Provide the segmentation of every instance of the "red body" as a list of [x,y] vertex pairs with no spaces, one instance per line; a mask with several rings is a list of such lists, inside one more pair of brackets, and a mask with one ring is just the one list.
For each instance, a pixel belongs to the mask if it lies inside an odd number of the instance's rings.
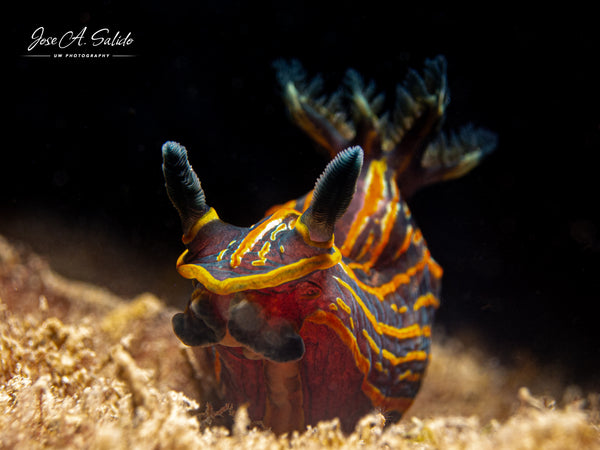
[[[289,109],[294,120],[334,157],[311,193],[270,210],[262,221],[247,229],[223,223],[213,209],[206,206],[203,192],[177,143],[166,143],[165,174],[170,195],[181,216],[188,250],[178,259],[178,270],[184,276],[195,280],[195,290],[185,312],[174,317],[174,330],[184,343],[208,349],[212,356],[223,399],[235,406],[247,404],[251,418],[281,433],[339,416],[344,430],[351,430],[359,418],[374,408],[397,418],[410,406],[421,384],[430,356],[431,324],[439,302],[442,270],[431,256],[424,239],[403,198],[421,185],[464,174],[489,150],[490,133],[470,131],[469,140],[449,142],[438,134],[447,101],[444,58],[428,61],[423,79],[411,71],[404,88],[398,90],[399,99],[393,124],[377,115],[371,87],[363,87],[356,74],[350,73],[354,122],[342,121],[329,104],[319,103],[304,91],[301,77],[289,67],[280,76]],[[178,177],[184,180],[180,187],[174,185]]]

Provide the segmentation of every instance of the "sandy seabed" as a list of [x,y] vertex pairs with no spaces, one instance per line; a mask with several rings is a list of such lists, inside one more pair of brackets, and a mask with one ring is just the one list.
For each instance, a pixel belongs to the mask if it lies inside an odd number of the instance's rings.
[[150,292],[125,300],[102,288],[61,277],[41,258],[0,236],[0,448],[180,449],[191,448],[385,448],[535,449],[600,448],[600,395],[566,384],[559,375],[525,357],[518,366],[505,366],[484,349],[436,330],[432,361],[422,389],[414,405],[398,424],[386,424],[382,415],[375,413],[364,417],[350,436],[342,433],[337,420],[322,423],[303,432],[280,436],[249,422],[245,409],[215,411],[205,402],[214,394],[214,380],[199,360],[172,335],[170,319],[175,312]]

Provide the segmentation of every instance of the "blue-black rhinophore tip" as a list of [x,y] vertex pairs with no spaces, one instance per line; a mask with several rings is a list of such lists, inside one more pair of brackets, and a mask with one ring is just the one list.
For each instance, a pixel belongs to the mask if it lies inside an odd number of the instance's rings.
[[163,164],[163,172],[168,196],[178,212],[180,217],[184,234],[187,234],[196,221],[204,215],[209,210],[199,179],[189,163],[186,149],[178,143],[169,141],[162,146]]
[[361,147],[355,146],[340,152],[327,166],[322,174],[316,182],[311,203],[309,207],[302,216],[302,222],[307,225],[312,240],[322,242],[328,241],[333,235],[335,223],[346,211],[352,199],[356,189],[356,184],[361,171],[364,155]]

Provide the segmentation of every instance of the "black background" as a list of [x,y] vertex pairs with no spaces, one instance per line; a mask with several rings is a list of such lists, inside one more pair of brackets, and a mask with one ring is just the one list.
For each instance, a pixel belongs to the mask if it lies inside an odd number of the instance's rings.
[[[379,3],[274,2],[257,6],[258,2],[96,2],[50,5],[23,4],[12,21],[13,55],[4,55],[10,78],[4,86],[10,109],[0,170],[0,233],[72,254],[75,266],[86,251],[88,260],[100,259],[109,246],[90,244],[108,234],[123,252],[105,263],[108,279],[88,277],[118,291],[117,277],[125,272],[175,305],[184,305],[188,281],[180,282],[172,267],[181,249],[179,222],[164,193],[159,148],[165,140],[177,140],[187,146],[209,201],[223,219],[242,226],[257,221],[268,206],[301,195],[310,188],[327,161],[287,118],[271,65],[278,58],[298,58],[312,76],[321,72],[330,91],[337,87],[347,67],[353,67],[391,96],[409,67],[421,69],[426,58],[441,54],[447,56],[451,102],[446,123],[448,130],[470,122],[499,133],[499,146],[483,165],[462,179],[423,189],[409,202],[434,256],[445,269],[443,304],[437,318],[451,336],[473,328],[500,356],[510,356],[515,348],[526,348],[537,358],[575,370],[574,381],[597,381],[600,355],[599,322],[600,255],[597,159],[600,150],[599,35],[592,11],[480,7]],[[32,33],[39,25],[55,36],[87,26],[90,33],[102,27],[134,36],[134,45],[116,51],[136,56],[103,60],[62,60],[25,57]],[[68,227],[62,234],[44,227],[46,219],[58,216]],[[93,251],[71,240],[83,229]]]

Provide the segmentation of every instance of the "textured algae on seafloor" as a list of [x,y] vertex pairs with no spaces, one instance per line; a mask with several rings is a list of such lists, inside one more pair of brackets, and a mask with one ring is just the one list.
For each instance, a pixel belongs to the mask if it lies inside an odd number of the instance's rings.
[[326,448],[475,448],[479,449],[600,448],[599,395],[575,396],[563,407],[518,388],[521,382],[544,388],[543,374],[531,366],[522,371],[504,368],[489,363],[490,358],[454,340],[435,345],[432,362],[421,394],[405,420],[384,428],[384,417],[375,413],[364,417],[351,435],[344,435],[337,420],[321,423],[303,433],[280,436],[252,427],[244,409],[237,410],[232,430],[207,424],[211,421],[201,420],[198,411],[207,411],[203,417],[215,415],[198,402],[207,391],[210,378],[198,373],[202,369],[187,357],[170,330],[170,311],[154,296],[146,293],[130,301],[120,299],[104,289],[66,280],[52,272],[39,257],[19,250],[0,237],[0,448],[93,448],[114,450],[124,448]]

